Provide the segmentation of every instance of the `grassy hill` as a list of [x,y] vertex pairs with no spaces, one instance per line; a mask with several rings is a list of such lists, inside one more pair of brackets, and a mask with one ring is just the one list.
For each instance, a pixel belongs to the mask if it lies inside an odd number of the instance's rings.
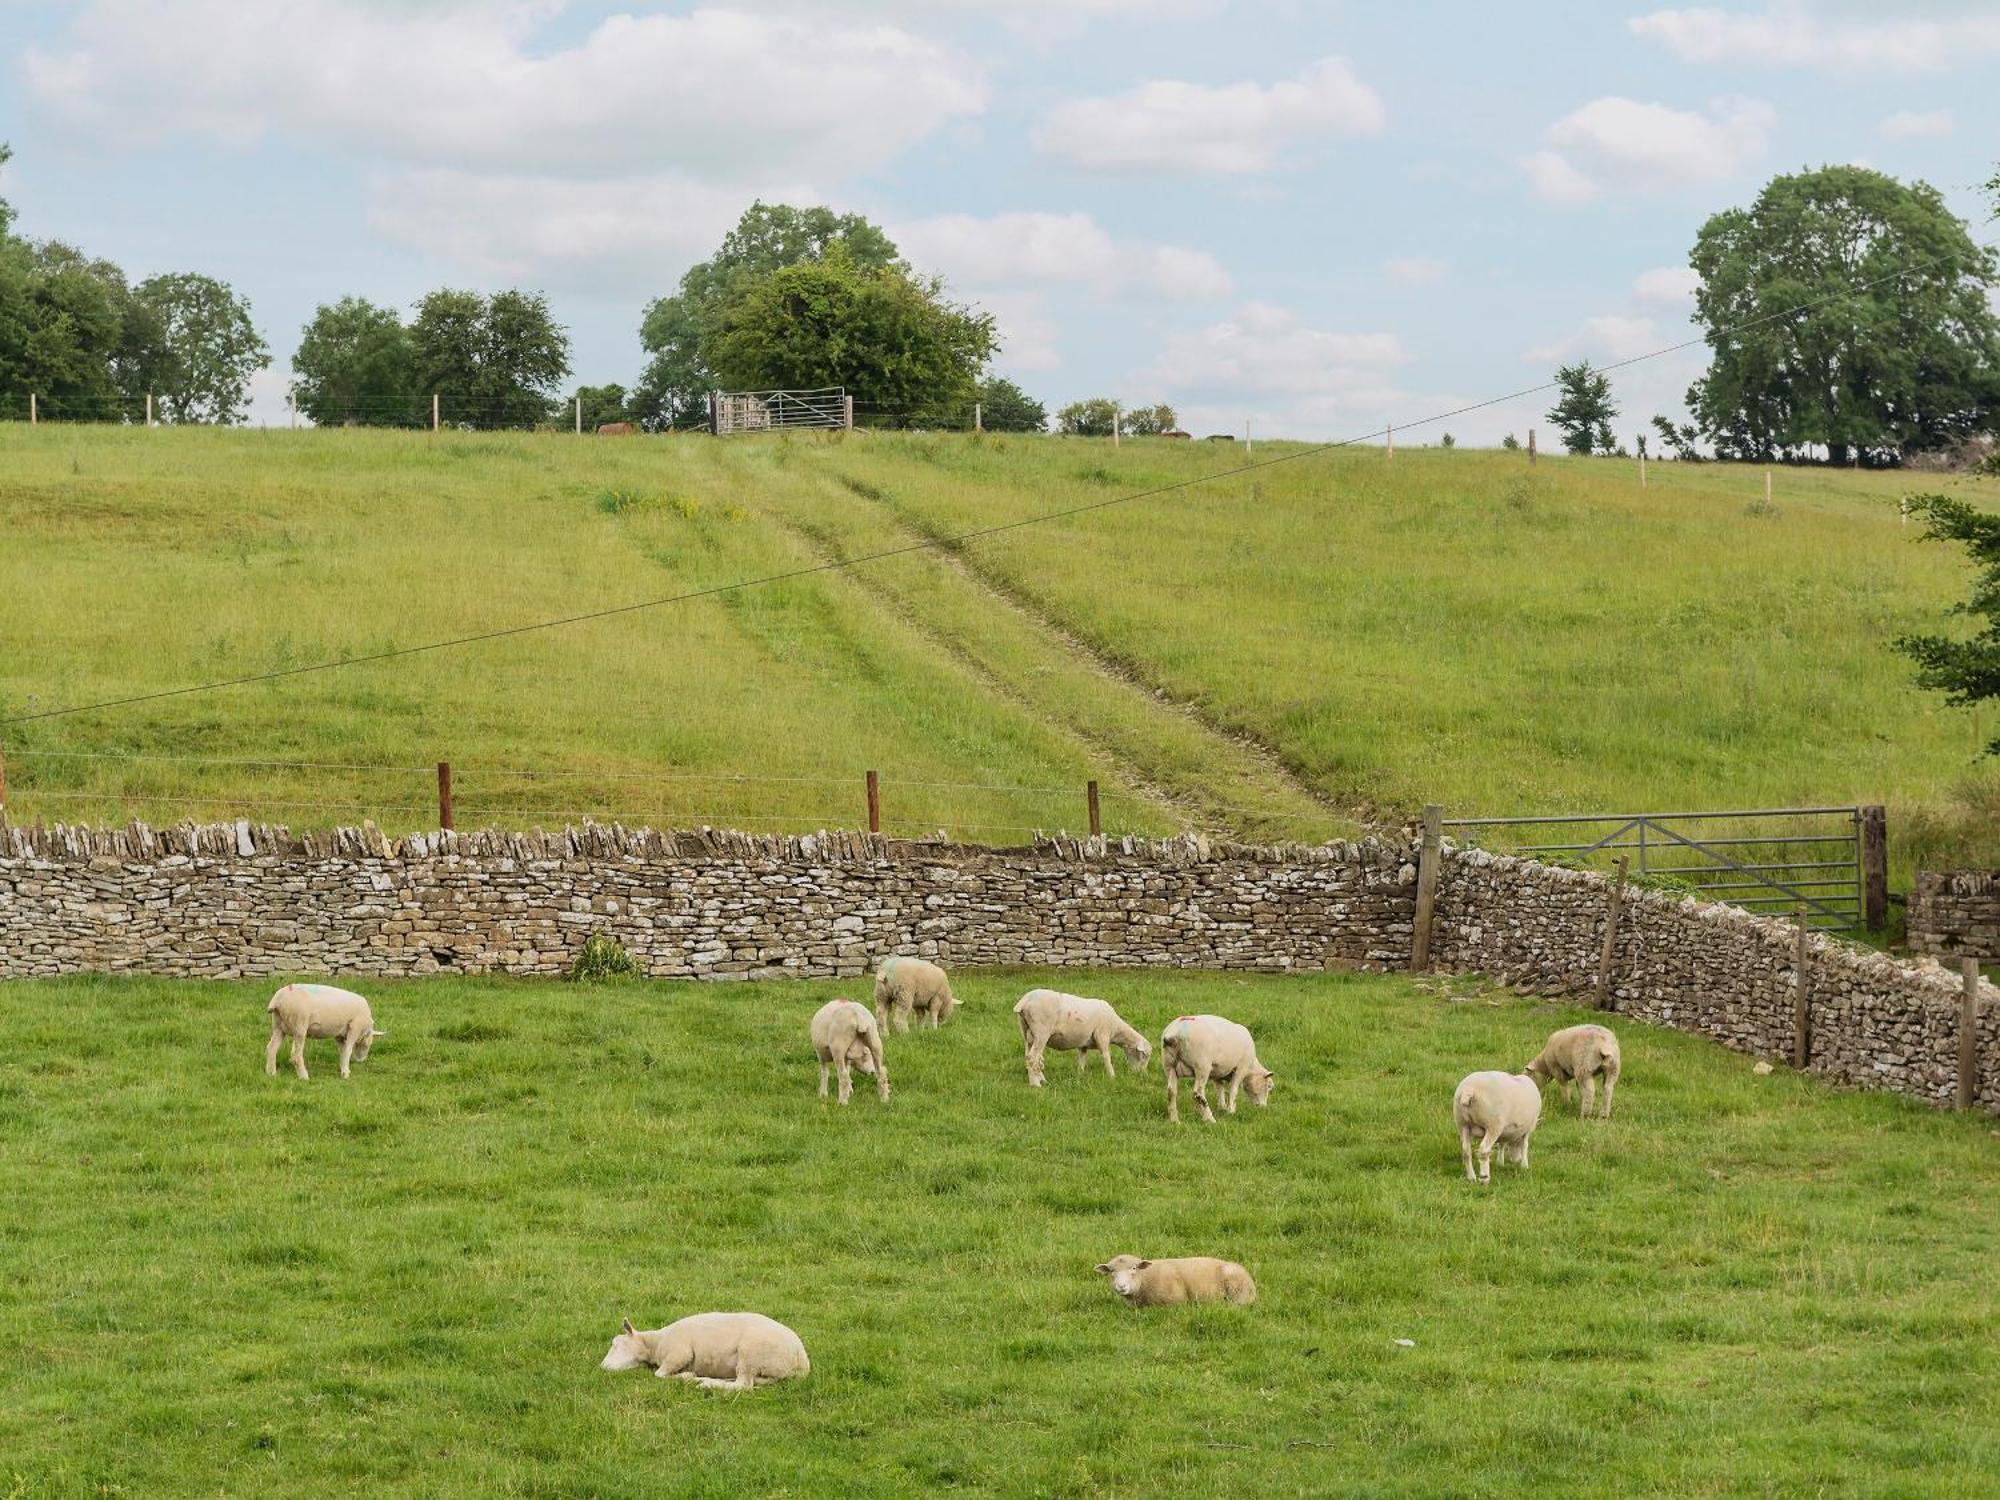
[[[1779,469],[1769,508],[1760,470],[1656,464],[1643,491],[1631,462],[1432,450],[1343,450],[937,551],[411,659],[1,729],[14,819],[245,814],[303,825],[375,817],[408,828],[433,818],[432,762],[453,761],[461,826],[595,816],[799,829],[861,822],[863,771],[882,771],[887,828],[1009,842],[1033,828],[1081,827],[1085,779],[1103,783],[1107,829],[1157,832],[1189,825],[1262,837],[1325,837],[1368,815],[1441,800],[1456,814],[1887,801],[1897,861],[2000,857],[2000,785],[1976,752],[2000,725],[1916,692],[1890,638],[1936,624],[1968,589],[1964,560],[1900,523],[1896,497],[1940,479]],[[22,427],[0,427],[0,715],[309,663],[715,586],[1175,483],[1242,464],[1241,446],[876,434],[736,440]]]

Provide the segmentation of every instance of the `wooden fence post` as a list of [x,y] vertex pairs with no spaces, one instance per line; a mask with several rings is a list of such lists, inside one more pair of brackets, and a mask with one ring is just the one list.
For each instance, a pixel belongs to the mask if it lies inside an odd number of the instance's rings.
[[147,393],[144,398],[145,416],[145,426],[150,429],[154,424],[154,397],[151,393]]
[[1385,426],[1386,443],[1385,454],[1387,459],[1393,459],[1394,453],[1394,446],[1393,425],[1389,424]]
[[[1095,779],[1088,781],[1086,786],[1089,832],[1092,837],[1098,837],[1101,832],[1099,785]],[[4,782],[0,782],[0,790],[4,790]]]
[[973,417],[973,429],[975,434],[983,433],[983,416],[982,403],[975,401]]
[[1595,1006],[1601,1010],[1611,1009],[1611,980],[1628,866],[1628,857],[1620,855],[1617,860],[1617,871],[1609,893],[1606,921],[1595,994]]
[[1527,453],[1528,461],[1531,465],[1535,463],[1537,454],[1536,430],[1531,426],[1528,434]]
[[880,809],[878,772],[869,769],[866,773],[866,792],[869,832],[880,833]]
[[4,751],[0,751],[0,823],[4,823],[5,810],[7,803],[7,790]]
[[1424,973],[1429,967],[1433,920],[1441,850],[1442,807],[1437,804],[1426,804],[1423,815],[1423,832],[1419,863],[1411,964],[1411,972]]
[[1802,1071],[1807,1067],[1810,1057],[1809,974],[1808,968],[1809,912],[1805,905],[1798,907],[1795,943],[1795,974],[1793,1066]]
[[1885,924],[1887,913],[1887,895],[1886,811],[1880,804],[1859,808],[1859,826],[1862,884],[1863,919],[1867,931],[1881,931]]
[[1960,1014],[1956,1104],[1960,1110],[1970,1110],[1975,1104],[1978,1082],[1978,1061],[1977,1052],[1979,964],[1976,958],[1962,958],[1961,965],[1963,983]]
[[575,435],[581,436],[583,431],[581,404],[580,395],[575,398],[574,407],[574,425]]
[[438,394],[434,392],[431,401],[432,430],[434,434],[440,430],[440,406]]
[[38,425],[38,393],[30,392],[29,417],[31,426]]
[[854,424],[854,398],[850,395],[843,395],[843,430],[852,431]]
[[452,830],[454,826],[454,815],[451,770],[449,761],[439,761],[436,766],[438,791],[439,825],[442,830]]

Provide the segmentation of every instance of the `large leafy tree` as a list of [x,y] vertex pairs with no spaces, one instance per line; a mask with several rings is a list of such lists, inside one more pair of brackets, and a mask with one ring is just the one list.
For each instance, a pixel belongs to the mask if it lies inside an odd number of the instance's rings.
[[820,259],[804,261],[762,277],[741,281],[720,315],[719,333],[709,342],[715,376],[729,389],[844,387],[860,409],[860,419],[901,425],[961,417],[996,342],[992,316],[949,300],[939,279],[914,276],[899,265],[859,265],[836,243]]
[[1048,415],[1045,406],[1032,398],[1015,382],[996,376],[980,381],[975,397],[981,406],[981,421],[986,430],[996,432],[1043,432],[1047,427]]
[[299,410],[318,425],[405,426],[428,421],[427,395],[417,395],[412,340],[397,311],[356,297],[345,297],[336,303],[321,305],[305,328],[292,360],[293,394]]
[[1136,435],[1157,435],[1177,428],[1177,417],[1173,406],[1164,403],[1136,408],[1124,413],[1124,431]]
[[1700,276],[1695,317],[1706,328],[1713,359],[1708,373],[1690,388],[1687,404],[1720,453],[1742,458],[1803,457],[1823,449],[1830,462],[1894,462],[1907,452],[1946,446],[1988,425],[2000,403],[2000,324],[1987,297],[1996,280],[1996,263],[1926,183],[1907,184],[1862,167],[1838,166],[1773,179],[1750,208],[1715,214],[1698,234],[1690,262]]
[[232,424],[243,420],[249,378],[271,362],[267,346],[254,327],[247,302],[224,282],[201,274],[183,273],[150,277],[134,288],[134,299],[150,312],[158,333],[158,344],[146,351],[145,383],[161,398],[161,416],[170,421]]
[[[1925,538],[1964,544],[1977,570],[1972,597],[1953,611],[1982,622],[1968,639],[1932,634],[1907,635],[1896,641],[1896,648],[1916,662],[1919,685],[1945,693],[1950,703],[1967,706],[2000,698],[2000,518],[1961,498],[1937,493],[1912,497],[1911,508],[1927,517]],[[1988,753],[2000,755],[2000,737],[1987,746]]]
[[559,403],[554,413],[557,425],[568,425],[575,420],[578,408],[571,401],[580,403],[582,429],[591,433],[601,424],[632,421],[626,388],[617,382],[593,386],[580,386],[573,397]]
[[1121,410],[1111,398],[1098,397],[1084,399],[1065,406],[1057,414],[1058,431],[1066,435],[1081,436],[1111,436]]
[[823,259],[837,244],[854,267],[883,269],[897,264],[897,248],[880,229],[859,215],[841,215],[821,206],[802,208],[758,201],[748,209],[711,258],[687,269],[673,295],[656,300],[647,307],[641,326],[641,343],[651,358],[629,402],[634,412],[653,425],[686,425],[706,418],[708,393],[721,384],[711,346],[720,335],[726,310],[758,279],[799,264]]
[[417,396],[421,404],[435,393],[443,422],[485,429],[533,426],[545,421],[554,392],[569,370],[569,334],[554,321],[542,294],[504,291],[485,298],[472,291],[441,289],[420,299],[410,331]]
[[1609,377],[1594,369],[1587,360],[1560,367],[1556,375],[1558,402],[1546,414],[1546,419],[1557,428],[1569,452],[1588,456],[1594,451],[1611,452],[1616,443],[1609,423],[1620,411],[1613,399]]
[[136,416],[121,384],[120,359],[126,348],[132,300],[121,271],[107,262],[94,261],[61,242],[32,243],[10,238],[0,241],[0,391],[35,395],[44,417],[95,422]]

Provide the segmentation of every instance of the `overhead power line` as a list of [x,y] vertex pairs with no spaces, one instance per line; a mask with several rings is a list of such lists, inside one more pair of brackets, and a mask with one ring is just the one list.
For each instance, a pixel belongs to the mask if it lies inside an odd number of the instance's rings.
[[[0,718],[2,727],[277,681],[448,650],[692,602],[742,590],[841,571],[902,556],[957,547],[989,537],[1160,496],[1296,462],[1398,431],[1405,432],[1555,389],[1559,382],[1550,380],[1405,422],[1387,424],[1356,436],[1295,449],[1276,456],[1129,493],[872,552],[656,598],[332,660]],[[1958,257],[1946,255],[1915,263],[1815,299],[1594,368],[1607,374],[1837,302]]]

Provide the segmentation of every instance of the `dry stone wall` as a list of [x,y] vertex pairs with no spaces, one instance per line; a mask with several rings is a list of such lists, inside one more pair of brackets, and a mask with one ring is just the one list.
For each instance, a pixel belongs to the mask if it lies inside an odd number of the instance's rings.
[[[99,971],[219,978],[289,975],[560,974],[593,930],[613,936],[654,976],[714,979],[860,976],[888,951],[923,953],[949,965],[1162,966],[1278,971],[1407,965],[1414,930],[1416,853],[1394,836],[1308,847],[1250,847],[1202,840],[1044,840],[1020,850],[914,842],[843,833],[781,838],[588,826],[555,833],[427,833],[391,841],[371,826],[305,834],[242,823],[161,829],[0,828],[0,979]],[[1627,892],[1613,966],[1614,1009],[1647,1021],[1705,1035],[1738,1050],[1786,1059],[1793,1039],[1794,932],[1783,922],[1636,889]],[[1440,968],[1491,974],[1528,990],[1587,994],[1595,983],[1610,889],[1603,876],[1454,848],[1442,860],[1431,951]],[[1904,964],[1819,935],[1809,938],[1811,1068],[1839,1082],[1950,1102],[1957,1080],[1960,981],[1934,966]],[[1976,1031],[1980,1103],[2000,1111],[2000,1002],[1988,984]]]
[[1919,872],[1908,908],[1908,938],[1914,951],[1949,958],[1972,957],[1991,962],[2000,960],[2000,871],[1962,871],[1954,872]]

